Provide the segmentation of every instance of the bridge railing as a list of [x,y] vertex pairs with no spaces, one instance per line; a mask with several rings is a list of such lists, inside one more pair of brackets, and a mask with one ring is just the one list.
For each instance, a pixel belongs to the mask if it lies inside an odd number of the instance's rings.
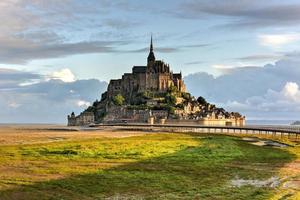
[[184,132],[205,133],[228,134],[234,134],[257,135],[264,135],[272,137],[286,137],[291,139],[300,140],[300,130],[298,129],[288,127],[266,126],[210,126],[194,125],[162,124],[156,124],[152,125],[146,124],[127,124],[109,124],[93,125],[93,127],[113,127],[121,129],[132,130],[139,130],[156,131],[179,132]]

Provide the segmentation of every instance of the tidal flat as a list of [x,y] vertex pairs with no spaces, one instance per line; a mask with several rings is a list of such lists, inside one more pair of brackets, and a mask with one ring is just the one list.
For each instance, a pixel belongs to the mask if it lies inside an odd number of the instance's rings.
[[134,131],[108,130],[69,130],[62,127],[46,126],[11,126],[0,126],[0,199],[296,199],[300,198],[299,190],[300,170],[300,144],[290,142],[290,146],[283,147],[265,146],[254,145],[238,137],[222,135],[165,133],[154,133]]

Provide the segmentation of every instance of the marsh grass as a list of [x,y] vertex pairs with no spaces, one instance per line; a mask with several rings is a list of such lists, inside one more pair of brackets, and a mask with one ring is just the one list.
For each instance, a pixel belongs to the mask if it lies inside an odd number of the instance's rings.
[[274,189],[266,187],[243,186],[238,188],[230,186],[230,181],[237,177],[245,179],[256,179],[263,180],[277,175],[280,168],[285,164],[295,159],[295,155],[283,149],[268,147],[259,147],[230,136],[200,136],[185,134],[149,134],[147,135],[124,138],[110,138],[55,142],[45,144],[19,145],[0,147],[0,165],[1,169],[0,192],[0,199],[131,199],[266,199],[272,196]]

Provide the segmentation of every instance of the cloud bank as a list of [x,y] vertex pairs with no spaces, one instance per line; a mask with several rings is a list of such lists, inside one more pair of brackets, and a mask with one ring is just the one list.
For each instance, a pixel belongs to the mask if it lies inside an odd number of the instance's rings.
[[[28,72],[4,69],[0,69],[0,77],[5,77],[5,80],[1,79],[0,84],[0,121],[3,123],[66,123],[66,115],[73,111],[78,113],[88,106],[95,100],[100,98],[101,94],[107,88],[107,83],[95,79],[81,80],[76,80],[70,69],[65,69],[52,73],[53,76],[36,74]],[[32,79],[39,80],[35,83],[31,84],[21,84],[25,82],[31,83]]]
[[128,39],[116,39],[116,37],[108,39],[103,37],[92,38],[91,35],[101,32],[110,32],[114,37],[120,29],[125,29],[132,26],[137,26],[138,22],[133,22],[125,18],[121,19],[110,14],[113,9],[125,10],[128,3],[123,3],[120,1],[95,1],[93,0],[88,3],[80,1],[72,1],[68,0],[62,1],[55,0],[47,1],[25,0],[6,0],[0,2],[0,18],[3,19],[0,25],[0,63],[11,64],[26,64],[33,60],[40,59],[59,58],[72,55],[94,53],[108,53],[115,52],[120,46],[128,43]]
[[185,77],[185,81],[189,90],[193,95],[206,97],[210,101],[223,106],[232,111],[239,111],[251,118],[263,118],[265,117],[273,119],[288,118],[300,118],[299,110],[300,106],[300,97],[299,93],[300,79],[300,60],[295,60],[287,59],[276,62],[274,65],[269,64],[262,67],[247,67],[228,69],[226,70],[226,74],[216,77],[204,72],[200,73],[191,74]]
[[196,19],[204,19],[209,16],[223,17],[227,17],[232,21],[223,26],[234,28],[254,28],[252,27],[260,28],[282,26],[287,26],[298,25],[300,21],[300,12],[299,14],[300,5],[296,3],[285,3],[276,0],[264,1],[254,0],[250,1],[244,0],[239,1],[233,0],[203,0],[199,1],[195,0],[186,1],[181,4],[180,8],[175,14],[179,17],[189,18]]
[[277,48],[283,45],[295,42],[300,40],[300,34],[296,34],[295,33],[291,34],[277,34],[261,35],[259,36],[260,44],[265,46],[269,46],[275,48]]
[[[209,101],[225,108],[231,111],[238,111],[245,115],[250,119],[300,119],[300,61],[297,59],[285,59],[277,62],[273,65],[269,64],[261,67],[257,66],[226,69],[223,75],[216,77],[210,74],[203,72],[191,74],[184,77],[188,90],[195,96],[203,96]],[[68,68],[63,69],[47,74],[41,74],[16,70],[2,68],[0,71],[0,118],[1,122],[66,123],[66,115],[73,111],[78,113],[88,106],[95,100],[100,98],[101,93],[105,91],[107,87],[107,83],[94,79],[82,80],[78,80]]]

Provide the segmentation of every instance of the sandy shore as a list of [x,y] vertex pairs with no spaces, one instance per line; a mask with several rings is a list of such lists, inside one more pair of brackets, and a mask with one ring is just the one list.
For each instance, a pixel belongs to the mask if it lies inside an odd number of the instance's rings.
[[117,138],[148,134],[146,132],[132,131],[122,131],[118,130],[118,131],[110,129],[87,130],[83,130],[78,127],[73,127],[71,128],[66,126],[58,125],[0,125],[0,145],[28,144],[39,143],[44,143],[56,141],[69,140],[76,140],[107,137],[113,137]]

